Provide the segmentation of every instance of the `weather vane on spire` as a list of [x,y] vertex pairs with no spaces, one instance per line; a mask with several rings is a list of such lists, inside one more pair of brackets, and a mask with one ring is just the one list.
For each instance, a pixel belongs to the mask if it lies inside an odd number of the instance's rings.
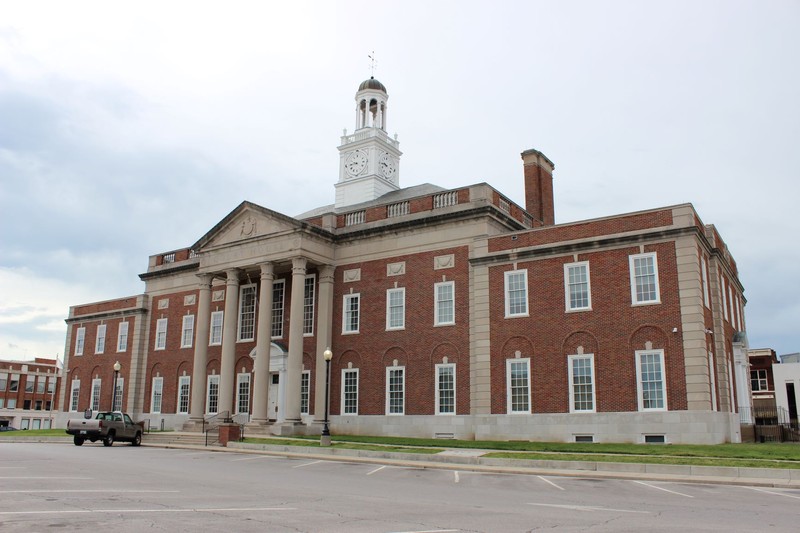
[[377,62],[375,58],[375,53],[373,50],[372,53],[367,55],[370,60],[370,66],[369,66],[371,73],[371,77],[375,78],[374,77],[374,73],[377,68]]

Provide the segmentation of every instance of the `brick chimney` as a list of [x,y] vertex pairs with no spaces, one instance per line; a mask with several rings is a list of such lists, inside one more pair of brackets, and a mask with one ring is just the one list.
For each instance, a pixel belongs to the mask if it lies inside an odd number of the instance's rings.
[[529,149],[521,153],[524,169],[526,210],[533,218],[533,227],[554,225],[554,202],[552,176],[554,165],[545,155],[535,149]]

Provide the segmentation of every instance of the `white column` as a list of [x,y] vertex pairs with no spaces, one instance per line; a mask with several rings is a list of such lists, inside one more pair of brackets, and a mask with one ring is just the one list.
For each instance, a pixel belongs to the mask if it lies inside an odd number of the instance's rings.
[[267,262],[260,265],[261,270],[259,304],[257,330],[257,336],[256,357],[254,365],[253,402],[253,422],[267,423],[268,419],[268,393],[270,385],[270,360],[273,293],[274,270],[272,262]]
[[226,296],[224,312],[219,394],[219,402],[218,413],[226,412],[233,413],[233,394],[235,374],[235,349],[237,334],[239,287],[239,269],[231,269],[226,271]]
[[317,308],[317,322],[316,327],[317,337],[316,352],[314,356],[315,362],[315,389],[314,418],[315,422],[323,422],[325,418],[324,408],[325,404],[325,391],[326,363],[323,356],[324,351],[331,347],[332,335],[333,304],[334,274],[335,267],[327,265],[321,268],[319,272],[319,298]]
[[303,352],[303,312],[305,279],[307,262],[305,258],[299,257],[293,259],[290,313],[288,359],[287,363],[286,406],[286,422],[301,422],[301,387]]
[[197,274],[200,279],[195,346],[191,383],[190,419],[200,422],[203,418],[205,410],[205,402],[207,355],[209,340],[211,293],[211,284],[213,276],[209,274]]

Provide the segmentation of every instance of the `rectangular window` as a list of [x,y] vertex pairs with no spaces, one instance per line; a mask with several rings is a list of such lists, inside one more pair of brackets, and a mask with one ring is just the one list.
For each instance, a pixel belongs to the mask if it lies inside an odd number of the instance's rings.
[[359,312],[360,294],[348,294],[344,296],[343,305],[343,333],[359,333]]
[[43,403],[42,400],[35,400],[34,405],[34,409],[37,410],[42,410]]
[[449,363],[447,364],[439,364],[435,365],[436,373],[436,414],[455,414],[455,364]]
[[239,373],[237,376],[237,398],[236,402],[237,410],[237,414],[245,414],[249,413],[250,399],[250,373]]
[[701,256],[701,276],[702,288],[704,304],[706,308],[710,308],[710,300],[708,282],[707,262],[706,261],[705,256]]
[[303,335],[313,335],[314,329],[314,313],[315,291],[315,275],[309,275],[305,277],[304,292],[303,327]]
[[153,377],[152,387],[151,408],[151,413],[161,413],[162,409],[163,385],[163,377]]
[[182,321],[182,325],[181,348],[188,348],[192,347],[193,338],[194,334],[194,315],[184,315]]
[[632,301],[633,305],[655,303],[660,303],[660,298],[656,253],[647,253],[629,256]]
[[530,360],[526,358],[524,359],[507,359],[507,411],[511,414],[517,414],[521,413],[528,414],[531,412],[530,383]]
[[587,310],[591,309],[590,279],[588,262],[582,262],[578,263],[564,264],[564,277],[565,289],[566,311],[572,311]]
[[20,375],[18,374],[12,374],[10,380],[10,384],[9,391],[12,392],[17,392],[19,389],[19,383]]
[[222,339],[222,334],[224,311],[215,311],[211,313],[209,339],[209,345],[221,345]]
[[155,342],[155,350],[164,350],[166,347],[167,325],[168,318],[157,319],[156,337]]
[[180,376],[178,382],[178,396],[177,400],[179,414],[188,414],[189,410],[190,396],[190,376]]
[[0,409],[5,407],[5,398],[1,397],[0,398]]
[[0,373],[0,392],[1,392],[5,391],[7,387],[8,375],[7,373]]
[[713,353],[709,351],[708,354],[708,367],[710,379],[709,378],[709,383],[712,402],[712,410],[716,412],[718,408],[717,403],[716,384],[715,369]]
[[113,405],[113,409],[117,411],[124,411],[123,400],[124,378],[119,378],[119,376],[116,380],[116,386]]
[[342,415],[354,415],[358,414],[358,381],[359,373],[358,369],[343,369],[342,372]]
[[730,319],[732,325],[735,325],[734,314],[734,303],[735,301],[733,297],[732,288],[730,284],[727,285],[728,289],[728,300],[730,307],[730,311],[729,315]]
[[769,389],[766,369],[758,369],[756,370],[751,370],[751,388],[753,392],[769,391]]
[[505,271],[505,317],[528,316],[527,279],[527,270]]
[[75,355],[79,356],[83,355],[84,348],[85,334],[85,327],[81,327],[76,330],[76,333]]
[[727,291],[726,291],[724,278],[722,275],[719,276],[720,290],[722,296],[723,314],[725,321],[729,320],[728,310]]
[[636,351],[638,397],[639,411],[651,410],[666,410],[666,397],[665,382],[663,370],[663,350],[657,350],[653,351]]
[[117,348],[117,352],[124,352],[127,350],[128,334],[128,322],[120,322],[118,331]]
[[309,401],[310,379],[310,370],[303,370],[301,377],[301,414],[309,415]]
[[7,408],[10,409],[15,409],[16,407],[17,402],[16,398],[9,398],[7,402]]
[[95,354],[101,354],[104,352],[106,331],[106,324],[98,325],[96,339]]
[[255,284],[244,285],[240,289],[239,324],[238,341],[250,341],[254,340],[255,324],[256,288]]
[[400,366],[398,367],[387,367],[386,378],[387,382],[386,397],[386,415],[404,415],[404,367]]
[[94,411],[100,411],[101,387],[101,379],[96,378],[92,380],[92,385],[90,403],[91,409]]
[[454,311],[454,282],[442,282],[434,284],[434,326],[455,324]]
[[58,378],[53,377],[49,377],[47,383],[47,393],[49,394],[53,394],[55,389],[56,379]]
[[218,410],[219,391],[220,375],[209,375],[207,382],[207,395],[206,414],[217,414]]
[[272,325],[271,330],[271,338],[283,338],[284,322],[284,309],[285,281],[283,280],[276,280],[273,285]]
[[45,390],[45,380],[46,380],[45,376],[40,376],[37,378],[36,385],[36,393],[39,394],[44,394]]
[[568,364],[570,395],[570,412],[595,412],[595,407],[594,358],[593,354],[568,355]]
[[386,330],[393,330],[404,329],[405,325],[405,288],[387,289],[386,304]]
[[34,376],[28,375],[26,373],[25,378],[25,392],[28,393],[33,393],[34,391],[34,384],[35,386],[34,380]]
[[69,410],[72,412],[77,412],[79,407],[80,380],[74,378],[71,383],[70,404]]

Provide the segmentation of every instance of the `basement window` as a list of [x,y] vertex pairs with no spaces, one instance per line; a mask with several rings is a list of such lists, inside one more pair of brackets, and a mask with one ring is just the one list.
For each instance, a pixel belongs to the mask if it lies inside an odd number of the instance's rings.
[[650,444],[662,444],[666,443],[665,436],[663,435],[644,435],[644,442]]
[[593,437],[593,435],[575,435],[574,438],[576,443],[590,443],[594,442]]

